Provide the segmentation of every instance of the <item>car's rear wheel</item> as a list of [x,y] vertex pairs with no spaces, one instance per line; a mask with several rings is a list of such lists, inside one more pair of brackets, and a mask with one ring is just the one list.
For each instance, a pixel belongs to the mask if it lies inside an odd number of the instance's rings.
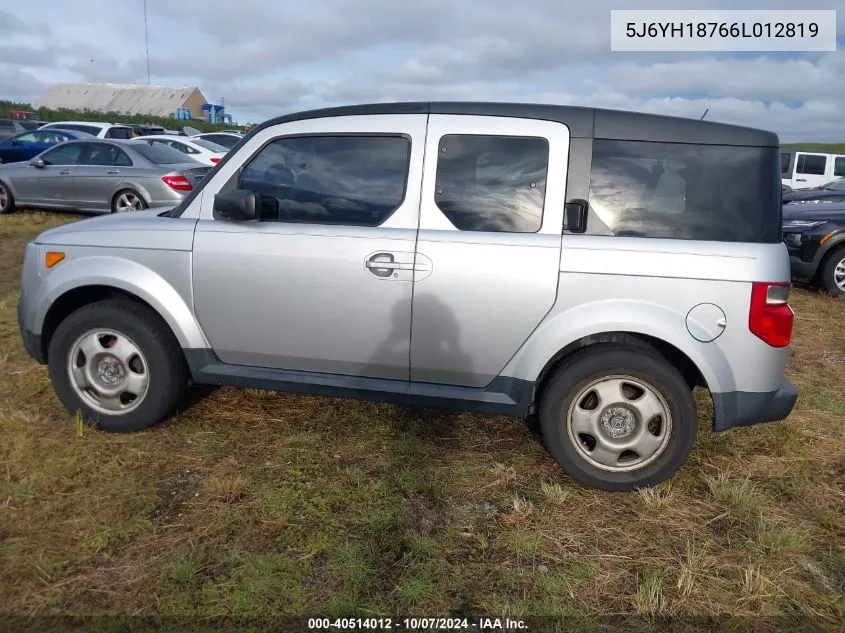
[[545,444],[562,469],[582,484],[610,491],[622,491],[652,486],[670,477],[683,464],[691,449],[696,435],[697,415],[691,392],[682,375],[656,352],[609,344],[604,344],[579,351],[563,364],[552,377],[540,403],[540,424]]
[[839,246],[830,252],[825,258],[820,267],[819,274],[820,285],[829,292],[838,295],[845,295],[845,246]]
[[14,199],[10,190],[4,183],[0,182],[0,214],[5,214],[13,212],[15,208]]
[[111,207],[113,212],[119,212],[136,211],[146,209],[147,205],[142,196],[136,191],[129,189],[118,192],[113,198]]
[[48,353],[49,372],[56,394],[71,413],[80,413],[85,420],[104,430],[119,432],[135,431],[154,425],[168,416],[183,395],[188,376],[187,366],[178,342],[168,327],[157,314],[147,307],[126,299],[104,300],[81,308],[62,321],[51,338]]

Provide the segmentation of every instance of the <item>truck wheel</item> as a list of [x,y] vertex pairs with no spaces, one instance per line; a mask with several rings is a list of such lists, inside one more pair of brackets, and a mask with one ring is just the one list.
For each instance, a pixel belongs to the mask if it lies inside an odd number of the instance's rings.
[[0,214],[5,214],[12,213],[15,209],[14,199],[10,190],[4,183],[0,182]]
[[691,450],[696,435],[697,415],[691,392],[682,375],[658,353],[610,344],[604,344],[581,350],[564,362],[551,379],[540,403],[540,425],[546,447],[565,472],[584,485],[610,491],[623,491],[652,486],[670,477],[683,463]]
[[48,352],[49,374],[58,397],[71,413],[80,412],[85,420],[106,431],[129,432],[149,427],[166,418],[173,410],[183,395],[187,383],[188,371],[182,350],[169,328],[153,310],[127,299],[112,299],[90,304],[72,313],[60,323],[50,341]]
[[820,267],[819,272],[819,281],[821,286],[830,293],[838,295],[845,295],[845,246],[839,246],[831,251],[825,258]]

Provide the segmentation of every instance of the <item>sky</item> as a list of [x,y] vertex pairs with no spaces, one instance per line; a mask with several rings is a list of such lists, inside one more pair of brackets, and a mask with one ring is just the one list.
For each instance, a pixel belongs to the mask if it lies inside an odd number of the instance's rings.
[[[809,9],[837,9],[838,52],[820,53],[635,53],[610,51],[610,9],[794,9],[798,4],[781,0],[468,0],[313,0],[147,0],[150,81],[155,84],[197,85],[211,102],[222,99],[237,121],[254,123],[275,115],[316,107],[380,101],[474,100],[535,102],[593,106],[699,118],[709,108],[707,119],[774,130],[785,141],[845,142],[845,4],[840,0],[816,0]],[[143,0],[41,0],[31,3],[0,2],[0,98],[31,102],[51,83],[65,81],[147,83]]]

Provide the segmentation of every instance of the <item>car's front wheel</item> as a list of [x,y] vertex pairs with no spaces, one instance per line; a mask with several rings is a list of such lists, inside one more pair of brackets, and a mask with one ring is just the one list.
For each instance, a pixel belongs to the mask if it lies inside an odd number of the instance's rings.
[[819,269],[819,281],[821,286],[830,293],[837,295],[845,295],[845,246],[838,246],[826,256]]
[[113,299],[90,304],[72,313],[60,323],[50,341],[48,353],[49,372],[56,394],[71,413],[80,413],[85,420],[106,431],[125,432],[143,429],[158,423],[171,413],[184,393],[188,375],[185,359],[173,334],[157,314],[145,306],[126,299]]
[[0,214],[5,214],[13,212],[15,208],[14,199],[10,190],[4,183],[0,182]]
[[695,404],[689,387],[681,374],[656,352],[609,344],[603,344],[579,351],[566,361],[551,378],[540,405],[540,424],[545,444],[562,469],[582,484],[610,491],[623,491],[652,486],[670,477],[683,464],[691,449],[696,435],[697,419]]

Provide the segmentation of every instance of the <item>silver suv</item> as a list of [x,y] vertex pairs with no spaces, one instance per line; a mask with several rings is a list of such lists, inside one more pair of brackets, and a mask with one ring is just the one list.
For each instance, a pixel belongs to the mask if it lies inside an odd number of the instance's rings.
[[597,109],[523,104],[410,103],[354,106],[277,117],[255,128],[178,207],[89,219],[46,231],[26,247],[18,317],[26,350],[48,366],[54,387],[66,407],[108,431],[133,431],[156,424],[179,406],[187,381],[377,400],[523,417],[536,415],[548,450],[567,473],[584,484],[614,491],[654,485],[677,471],[692,447],[698,423],[692,389],[701,385],[712,395],[714,431],[786,418],[795,403],[796,390],[783,376],[794,319],[788,303],[790,264],[781,236],[779,141],[769,132],[699,121]]

